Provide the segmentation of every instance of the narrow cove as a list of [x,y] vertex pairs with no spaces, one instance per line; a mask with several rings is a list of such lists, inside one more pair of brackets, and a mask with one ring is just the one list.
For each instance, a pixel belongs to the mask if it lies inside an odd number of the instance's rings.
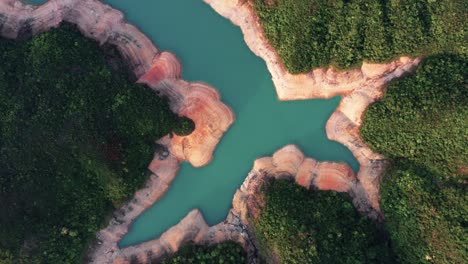
[[250,170],[255,159],[262,156],[269,156],[278,149],[287,144],[297,144],[306,155],[319,160],[342,161],[348,163],[354,170],[358,169],[358,164],[348,149],[338,143],[330,141],[325,136],[325,123],[338,104],[339,96],[329,100],[315,100],[284,102],[278,101],[271,79],[264,62],[250,51],[245,44],[240,30],[225,19],[218,15],[200,0],[153,0],[128,1],[106,0],[105,2],[122,11],[128,21],[136,26],[150,38],[159,49],[174,52],[179,58],[183,66],[183,78],[187,80],[207,82],[220,91],[223,101],[232,108],[236,115],[236,119],[233,125],[223,137],[216,150],[212,162],[203,168],[193,168],[189,163],[183,163],[176,178],[163,198],[145,212],[133,223],[129,232],[119,243],[120,248],[156,238],[163,232],[177,223],[193,208],[199,208],[208,224],[212,225],[224,220],[230,207],[233,194],[243,181]]

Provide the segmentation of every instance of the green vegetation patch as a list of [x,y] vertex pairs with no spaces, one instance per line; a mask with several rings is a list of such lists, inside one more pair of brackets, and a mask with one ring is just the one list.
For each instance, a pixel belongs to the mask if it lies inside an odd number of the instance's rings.
[[242,247],[238,244],[233,242],[225,242],[211,246],[202,246],[190,244],[183,247],[174,255],[166,259],[165,259],[160,263],[164,264],[232,264],[238,264],[247,263],[247,259],[246,254]]
[[[85,38],[71,24],[62,26],[39,35],[25,42],[16,42],[0,39],[0,251],[0,263],[77,263],[90,240],[94,238],[95,232],[103,227],[105,217],[143,184],[148,175],[147,167],[153,156],[154,140],[176,130],[183,135],[189,133],[193,127],[189,121],[180,119],[170,111],[167,99],[158,97],[152,89],[132,83],[115,57],[116,50],[108,50],[105,56],[96,42]],[[114,57],[113,63],[119,71],[113,70],[106,61],[106,57]]]
[[384,154],[394,162],[387,172],[381,187],[381,206],[386,218],[385,225],[391,235],[395,250],[403,263],[464,263],[468,258],[468,234],[467,230],[468,216],[467,178],[468,166],[467,144],[468,128],[468,106],[467,72],[468,64],[466,57],[445,54],[427,58],[422,63],[415,74],[390,84],[384,98],[380,101],[370,106],[365,113],[361,136],[374,151]]
[[465,0],[413,0],[409,1],[397,0],[251,0],[258,15],[266,37],[278,53],[283,63],[291,73],[307,72],[314,68],[332,65],[341,68],[359,67],[362,61],[377,62],[384,62],[401,55],[417,56],[434,54],[442,51],[460,53],[466,53],[466,40],[465,27],[468,14]]
[[259,244],[261,257],[269,263],[395,263],[385,235],[373,222],[358,213],[348,197],[344,194],[327,191],[310,191],[289,181],[283,180],[271,180],[265,187],[263,192],[265,204],[256,220],[252,218],[254,234]]

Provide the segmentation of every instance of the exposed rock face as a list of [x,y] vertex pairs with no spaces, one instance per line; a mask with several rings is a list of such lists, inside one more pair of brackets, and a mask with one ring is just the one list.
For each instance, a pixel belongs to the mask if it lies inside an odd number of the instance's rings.
[[[166,191],[177,173],[181,161],[189,161],[194,166],[203,166],[210,162],[214,150],[221,137],[234,120],[234,113],[221,102],[219,94],[214,88],[202,83],[191,83],[180,80],[181,66],[174,54],[159,51],[149,39],[135,27],[126,23],[122,13],[96,0],[52,0],[41,6],[29,5],[17,0],[0,0],[0,36],[13,39],[37,34],[58,26],[63,21],[75,24],[84,35],[97,41],[101,44],[112,44],[116,46],[140,83],[145,83],[169,98],[172,111],[192,119],[195,124],[195,131],[187,136],[164,137],[157,142],[160,148],[149,167],[153,173],[143,189],[139,190],[131,201],[115,212],[109,226],[97,233],[97,242],[89,256],[89,261],[95,263],[110,263],[117,259],[121,260],[122,252],[116,244],[124,235],[135,218],[160,198]],[[154,250],[155,254],[175,251],[180,244],[190,238],[199,241],[209,240],[218,241],[225,239],[237,240],[229,235],[233,225],[226,226],[220,225],[208,229],[199,212],[193,211],[181,222],[181,226],[171,229],[169,234],[161,238],[166,249]],[[207,236],[192,236],[201,233]]]
[[239,216],[243,223],[248,224],[248,216],[252,214],[256,215],[256,205],[257,201],[256,196],[259,192],[266,179],[270,178],[281,179],[292,179],[298,184],[308,189],[315,188],[322,190],[331,190],[339,192],[349,192],[352,196],[358,182],[352,170],[348,165],[343,163],[319,162],[311,158],[307,158],[295,145],[287,145],[274,153],[272,157],[263,157],[255,160],[253,168],[250,172],[242,185],[234,195],[232,213]]
[[364,63],[360,69],[342,71],[332,68],[319,68],[303,74],[292,74],[288,73],[276,51],[269,43],[264,34],[258,18],[254,11],[252,4],[249,0],[203,0],[222,16],[228,19],[234,24],[240,27],[243,33],[245,41],[254,54],[262,58],[266,63],[269,70],[272,75],[272,79],[275,86],[277,94],[280,100],[297,100],[315,98],[329,98],[334,96],[347,94],[360,87],[367,85],[369,82],[384,78],[389,73],[393,71],[397,68],[398,64],[393,63],[383,64],[374,64]]
[[243,235],[245,235],[245,230],[237,217],[231,213],[228,216],[226,221],[212,227],[208,227],[200,211],[194,209],[183,219],[175,226],[166,231],[160,238],[134,246],[124,248],[119,256],[115,259],[113,263],[127,263],[136,258],[141,263],[155,263],[162,258],[177,251],[183,245],[188,242],[203,244],[207,243],[212,244],[227,241],[235,241],[244,244],[245,242]]
[[257,253],[256,249],[249,236],[248,228],[249,216],[258,213],[257,206],[257,195],[265,181],[270,177],[279,179],[288,178],[293,179],[299,184],[308,189],[315,188],[322,190],[331,190],[341,192],[348,192],[354,197],[355,189],[359,189],[359,185],[353,172],[349,166],[343,163],[319,162],[307,157],[294,145],[287,145],[274,153],[272,157],[263,157],[256,160],[252,169],[242,185],[235,194],[233,200],[233,205],[225,221],[212,227],[208,227],[199,211],[195,209],[176,225],[162,234],[160,238],[134,246],[124,248],[115,259],[115,263],[128,263],[134,258],[143,263],[147,263],[151,260],[158,260],[167,255],[175,252],[182,245],[190,241],[201,244],[213,244],[223,242],[228,240],[237,242],[244,246],[251,261],[255,261]]
[[[264,34],[251,2],[247,0],[202,0],[212,7],[215,11],[241,28],[245,41],[253,53],[265,60],[280,100],[297,100],[315,98],[328,98],[341,94],[343,98],[338,108],[327,122],[326,131],[329,139],[342,143],[350,149],[360,164],[360,169],[357,177],[360,182],[358,191],[354,203],[360,211],[367,213],[374,218],[382,218],[378,201],[378,191],[381,174],[385,167],[384,157],[370,150],[359,137],[359,128],[362,122],[361,118],[367,106],[382,96],[385,84],[415,69],[421,60],[403,57],[386,64],[376,64],[364,62],[361,68],[342,72],[332,68],[319,68],[303,74],[291,74],[287,72],[274,48],[270,45]],[[339,182],[327,178],[320,183],[323,188],[339,186]],[[300,184],[304,181],[301,177]]]
[[[195,123],[195,130],[188,136],[182,136],[174,135],[170,143],[170,152],[180,160],[185,160],[190,162],[193,166],[198,167],[206,165],[211,161],[214,150],[221,137],[234,120],[234,115],[230,108],[221,103],[219,93],[214,89],[206,84],[200,83],[189,83],[182,80],[174,80],[168,79],[157,83],[147,83],[152,87],[171,98],[171,106],[172,110],[182,116],[190,117]],[[145,82],[146,75],[139,80]]]
[[392,80],[410,72],[416,68],[421,59],[411,59],[406,57],[402,57],[398,60],[393,62],[395,70],[387,74],[384,78],[371,82],[366,85],[354,90],[348,95],[343,97],[339,105],[327,122],[326,127],[326,132],[329,139],[339,142],[349,148],[360,164],[360,168],[357,176],[362,187],[361,191],[363,195],[355,197],[362,199],[367,199],[370,207],[362,207],[363,202],[355,202],[359,210],[363,212],[368,213],[370,217],[380,219],[382,216],[380,212],[379,199],[379,187],[381,176],[386,164],[385,158],[381,155],[373,152],[362,140],[359,134],[359,130],[363,122],[362,117],[367,107],[372,103],[379,99],[383,96],[385,84]]

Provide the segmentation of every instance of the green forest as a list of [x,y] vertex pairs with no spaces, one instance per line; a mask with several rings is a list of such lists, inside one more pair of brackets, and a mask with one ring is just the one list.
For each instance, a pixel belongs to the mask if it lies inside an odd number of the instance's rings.
[[262,194],[265,205],[261,208],[259,217],[252,218],[254,234],[260,249],[260,255],[265,263],[289,263],[293,264],[318,263],[395,263],[396,259],[390,247],[388,238],[383,230],[372,221],[360,215],[354,207],[349,197],[345,194],[327,191],[310,191],[288,180],[271,180],[263,187]]
[[111,47],[102,48],[97,43],[82,36],[74,26],[65,24],[57,28],[24,41],[13,41],[0,39],[0,253],[0,263],[78,263],[96,232],[106,224],[105,220],[113,210],[129,198],[135,190],[141,187],[149,174],[147,167],[153,156],[154,141],[172,131],[187,135],[193,128],[193,121],[178,116],[170,111],[167,99],[160,97],[148,87],[134,84],[116,49]]
[[238,244],[233,242],[225,242],[211,246],[203,246],[190,244],[186,245],[179,249],[179,251],[173,255],[161,261],[161,264],[247,264],[247,259],[246,254],[242,247]]
[[[465,263],[468,258],[468,214],[467,191],[468,173],[467,70],[466,34],[467,2],[462,0],[251,0],[267,38],[278,53],[287,70],[292,73],[306,72],[318,67],[334,66],[340,69],[358,67],[363,62],[385,62],[402,55],[425,57],[415,73],[390,83],[382,100],[371,105],[365,113],[360,135],[374,151],[385,155],[390,160],[381,184],[381,207],[386,220],[382,223],[375,223],[357,212],[347,194],[307,190],[287,180],[271,180],[263,187],[261,195],[264,202],[257,218],[251,218],[252,230],[262,261],[268,263],[435,263],[440,264]],[[115,46],[103,46],[86,38],[72,25],[64,24],[57,28],[23,41],[0,40],[0,264],[27,263],[80,263],[96,232],[105,226],[115,208],[119,207],[144,183],[150,173],[147,168],[155,149],[154,141],[168,134],[187,135],[195,128],[193,122],[170,111],[168,99],[160,96],[147,86],[136,84]],[[174,255],[164,259],[161,263],[246,263],[246,254],[237,243],[228,242],[212,246],[186,245]]]
[[332,65],[341,69],[357,67],[364,61],[373,62],[385,62],[401,55],[415,56],[436,54],[442,52],[461,53],[466,54],[466,40],[467,2],[463,0],[413,0],[409,1],[397,0],[251,0],[258,16],[266,37],[278,53],[287,70],[293,73],[307,72],[314,68]]
[[467,230],[468,216],[467,182],[468,178],[468,159],[467,150],[468,122],[467,57],[444,54],[426,58],[420,65],[415,74],[396,81],[390,84],[383,99],[369,107],[365,114],[361,134],[366,143],[375,151],[383,154],[392,160],[392,164],[387,171],[381,186],[381,206],[386,219],[385,226],[391,236],[395,250],[403,263],[465,263],[468,258],[468,234]]

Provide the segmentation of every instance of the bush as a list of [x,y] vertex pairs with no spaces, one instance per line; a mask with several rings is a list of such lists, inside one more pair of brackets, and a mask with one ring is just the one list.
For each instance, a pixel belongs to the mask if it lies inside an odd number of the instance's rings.
[[185,136],[190,134],[195,128],[195,123],[190,119],[186,117],[180,117],[177,121],[176,127],[174,129],[174,133],[180,136]]

